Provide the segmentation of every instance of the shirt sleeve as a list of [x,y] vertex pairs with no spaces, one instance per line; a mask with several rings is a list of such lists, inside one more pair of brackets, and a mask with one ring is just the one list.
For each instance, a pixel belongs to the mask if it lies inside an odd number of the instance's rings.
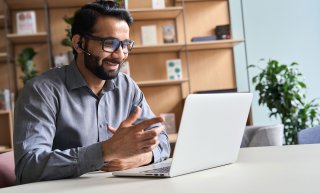
[[102,143],[96,143],[85,147],[81,147],[64,150],[52,150],[52,147],[56,129],[55,122],[57,114],[59,110],[58,100],[52,88],[45,82],[34,84],[28,83],[21,93],[16,104],[14,120],[14,143],[15,165],[15,171],[17,180],[17,184],[29,183],[38,181],[60,179],[65,178],[76,177],[88,172],[97,170],[101,168],[103,164],[102,147]]
[[[170,145],[168,137],[166,131],[163,131],[158,135],[159,145],[152,151],[153,155],[153,163],[155,163],[163,161],[169,158],[171,149],[170,150]],[[149,119],[155,117],[155,116],[148,104],[145,98],[143,93],[135,83],[135,95],[134,104],[131,111],[132,113],[137,105],[138,106],[142,108],[142,113],[140,117],[137,121],[137,123],[142,121],[146,119]],[[160,124],[156,124],[151,127],[147,129],[152,129],[153,127],[160,126]]]

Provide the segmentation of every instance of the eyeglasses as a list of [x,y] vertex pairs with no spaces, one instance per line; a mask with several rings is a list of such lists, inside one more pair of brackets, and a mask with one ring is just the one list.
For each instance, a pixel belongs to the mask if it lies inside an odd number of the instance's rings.
[[84,37],[92,40],[101,41],[102,49],[104,51],[110,53],[112,53],[118,50],[121,44],[121,47],[123,51],[124,54],[128,54],[131,50],[133,48],[134,42],[133,40],[125,40],[121,41],[115,38],[111,37],[103,38],[95,36],[89,35],[90,34],[85,34]]

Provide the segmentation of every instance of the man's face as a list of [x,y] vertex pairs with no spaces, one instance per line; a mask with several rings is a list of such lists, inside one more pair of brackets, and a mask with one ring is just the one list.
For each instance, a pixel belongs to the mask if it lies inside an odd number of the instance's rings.
[[[103,45],[102,41],[97,40],[89,38],[85,38],[86,42],[85,46],[85,50],[89,52],[91,55],[84,53],[84,61],[86,68],[99,78],[103,80],[108,80],[116,78],[119,72],[121,65],[128,56],[128,53],[124,53],[121,46],[115,51],[111,53],[103,50]],[[125,21],[114,18],[108,17],[100,17],[97,22],[94,28],[94,33],[88,34],[95,37],[104,38],[113,38],[117,39],[121,41],[125,41],[129,39],[129,26]]]

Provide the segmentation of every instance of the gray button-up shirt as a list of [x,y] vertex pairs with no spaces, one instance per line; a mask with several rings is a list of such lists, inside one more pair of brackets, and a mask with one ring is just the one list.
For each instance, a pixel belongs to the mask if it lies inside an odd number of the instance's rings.
[[[136,106],[140,106],[142,110],[141,116],[137,122],[154,117],[141,91],[131,78],[121,73],[117,78],[111,81],[107,81],[99,97],[90,90],[74,62],[72,65],[48,71],[28,82],[20,94],[15,108],[14,129],[14,149],[16,169],[17,184],[46,180],[76,177],[88,172],[100,169],[104,163],[101,142],[107,140],[112,137],[112,133],[106,129],[108,125],[115,128],[132,113]],[[170,147],[166,133],[162,132],[158,138],[160,142],[159,146],[153,150],[153,158],[154,162],[159,162],[169,157],[170,151]]]

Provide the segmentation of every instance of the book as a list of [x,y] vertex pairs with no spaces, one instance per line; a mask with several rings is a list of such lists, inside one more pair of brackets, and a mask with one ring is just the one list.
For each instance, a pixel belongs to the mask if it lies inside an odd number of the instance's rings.
[[16,17],[17,33],[20,34],[33,34],[37,32],[36,14],[35,11],[21,11],[23,12],[18,12],[16,13]]
[[167,73],[167,78],[170,80],[181,80],[182,78],[182,70],[181,59],[171,59],[166,61]]
[[12,97],[14,97],[13,93],[11,93],[9,89],[3,89],[5,90],[0,90],[0,110],[8,110],[8,111],[14,108],[13,104],[14,98]]
[[172,43],[176,42],[176,38],[175,27],[172,25],[164,25],[163,27],[162,25],[163,35],[163,42],[166,43]]
[[141,26],[141,33],[142,45],[157,45],[157,29],[156,25],[149,25],[147,26]]
[[165,0],[152,0],[152,8],[155,9],[161,9],[165,8]]
[[54,56],[54,67],[58,67],[57,68],[67,65],[69,65],[71,61],[70,62],[70,57],[68,52],[64,52],[66,53],[60,53]]
[[230,27],[229,23],[228,25],[220,25],[216,26],[215,31],[216,35],[218,40],[229,39],[231,39]]
[[175,118],[175,114],[173,113],[163,113],[159,115],[165,119],[165,122],[164,120],[163,124],[165,127],[167,133],[170,134],[176,133],[176,127]]
[[191,42],[206,41],[210,41],[217,40],[217,36],[213,35],[209,35],[211,36],[205,36],[193,37],[191,40]]
[[130,75],[130,68],[129,63],[130,62],[126,61],[121,65],[120,69],[120,73],[121,72],[128,75],[129,77]]

